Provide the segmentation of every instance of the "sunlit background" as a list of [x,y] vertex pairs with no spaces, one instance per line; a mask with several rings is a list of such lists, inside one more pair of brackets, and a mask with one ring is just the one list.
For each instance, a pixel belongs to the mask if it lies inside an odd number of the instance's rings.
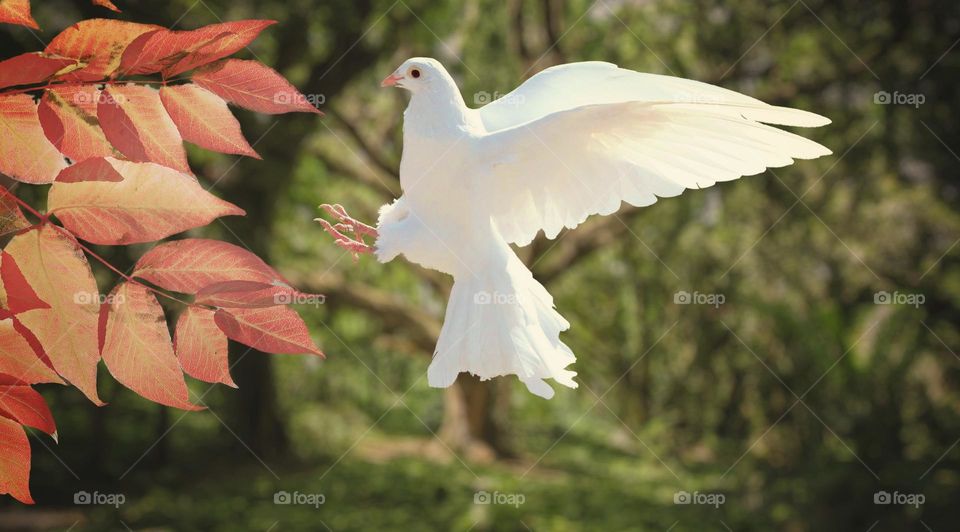
[[[248,211],[195,232],[250,247],[302,289],[327,294],[325,305],[298,307],[328,358],[269,356],[232,345],[232,371],[240,390],[189,382],[210,410],[190,414],[146,402],[100,371],[100,393],[109,406],[96,408],[74,389],[39,387],[57,417],[60,444],[32,431],[34,508],[0,500],[0,529],[105,530],[846,530],[957,530],[960,489],[960,213],[958,207],[960,8],[952,1],[509,0],[470,2],[411,0],[180,0],[168,2],[117,0],[122,19],[187,29],[223,20],[278,19],[243,55],[275,67],[322,107],[327,116],[236,114],[263,161],[190,149],[193,170],[218,194]],[[385,267],[366,257],[355,263],[312,222],[322,202],[340,202],[361,219],[374,222],[378,207],[397,196],[403,92],[379,88],[379,81],[409,56],[436,56],[453,73],[471,106],[501,96],[538,70],[572,60],[607,60],[632,69],[697,79],[831,117],[833,125],[801,133],[831,148],[835,154],[590,221],[576,230],[519,250],[573,327],[562,337],[578,356],[579,390],[560,388],[551,402],[532,396],[512,377],[483,383],[463,376],[451,390],[430,389],[425,378],[451,280],[398,259]],[[34,0],[34,15],[45,31],[0,27],[1,57],[39,49],[59,30],[83,18],[114,15],[83,0]],[[74,504],[79,492],[123,495],[120,506]],[[103,250],[119,266],[130,266],[145,247]],[[103,290],[114,282],[110,272],[94,267]]]

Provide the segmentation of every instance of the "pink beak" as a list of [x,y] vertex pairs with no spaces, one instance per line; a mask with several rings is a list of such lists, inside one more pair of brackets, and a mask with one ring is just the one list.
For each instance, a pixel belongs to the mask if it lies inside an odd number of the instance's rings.
[[399,81],[404,78],[395,74],[390,74],[392,75],[386,77],[381,83],[381,87],[388,87],[395,86]]

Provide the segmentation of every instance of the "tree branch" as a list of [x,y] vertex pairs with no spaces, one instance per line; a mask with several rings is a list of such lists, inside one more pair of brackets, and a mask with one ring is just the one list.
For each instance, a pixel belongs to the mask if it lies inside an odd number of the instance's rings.
[[328,305],[336,307],[342,305],[356,309],[360,309],[378,317],[391,332],[401,332],[415,343],[425,355],[431,356],[441,329],[441,323],[436,317],[419,307],[405,302],[399,297],[361,283],[347,282],[341,275],[331,272],[321,274],[312,274],[291,278],[295,283],[310,292],[326,294]]
[[353,125],[353,121],[343,116],[336,108],[329,106],[324,110],[328,115],[336,119],[347,133],[352,140],[364,153],[369,160],[380,170],[391,177],[394,181],[399,182],[399,177],[395,169],[399,167],[399,163],[388,160],[380,150],[376,150],[365,138],[361,132]]

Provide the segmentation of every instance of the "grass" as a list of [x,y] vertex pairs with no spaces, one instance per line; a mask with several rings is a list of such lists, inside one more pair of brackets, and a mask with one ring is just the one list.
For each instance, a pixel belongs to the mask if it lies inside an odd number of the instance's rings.
[[[423,456],[367,457],[362,444],[337,463],[335,456],[318,464],[288,464],[268,470],[252,459],[241,468],[219,467],[195,474],[185,471],[180,477],[129,496],[127,503],[118,509],[103,506],[90,511],[87,521],[73,530],[133,529],[226,531],[249,530],[477,530],[517,531],[534,530],[720,530],[743,522],[733,506],[675,505],[672,500],[679,482],[650,455],[638,458],[610,448],[602,455],[593,444],[574,441],[572,446],[560,445],[534,467],[535,459],[467,465],[455,458],[432,452]],[[275,504],[274,497],[281,490],[305,504]],[[370,436],[370,447],[381,448],[391,442],[381,434]],[[710,478],[706,474],[696,483],[685,473],[688,485],[700,485]],[[478,505],[474,499],[485,495],[496,503]],[[321,500],[312,494],[323,494],[322,504],[308,504]]]

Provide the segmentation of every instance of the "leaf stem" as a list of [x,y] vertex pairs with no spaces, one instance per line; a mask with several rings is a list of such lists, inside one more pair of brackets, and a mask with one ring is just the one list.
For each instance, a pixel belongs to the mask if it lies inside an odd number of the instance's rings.
[[108,86],[126,84],[139,84],[146,85],[155,84],[163,86],[168,84],[168,80],[134,80],[112,79],[103,79],[105,80],[87,81],[72,81],[50,82],[43,85],[21,87],[7,90],[0,90],[0,96],[12,95],[63,87],[73,87],[93,85],[106,85]]

